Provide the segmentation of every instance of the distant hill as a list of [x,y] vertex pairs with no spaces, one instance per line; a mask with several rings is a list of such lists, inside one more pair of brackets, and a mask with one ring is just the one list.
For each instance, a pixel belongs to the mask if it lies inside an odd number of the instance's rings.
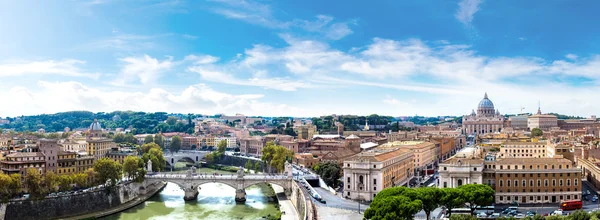
[[[87,111],[72,111],[53,114],[46,114],[30,116],[12,117],[5,118],[11,122],[8,124],[0,125],[1,129],[13,129],[16,131],[36,131],[42,127],[48,132],[54,132],[63,131],[65,127],[69,127],[71,130],[79,128],[86,128],[96,119],[101,123],[103,127],[112,129],[119,128],[129,128],[131,125],[133,133],[137,134],[142,133],[155,133],[159,131],[166,132],[193,132],[194,125],[189,123],[194,118],[199,116],[197,115],[173,114],[162,112],[151,113],[128,111],[118,111],[107,113],[101,112],[95,113]],[[164,123],[169,117],[174,117],[179,119],[183,119],[188,123],[179,122],[171,119],[170,124]]]

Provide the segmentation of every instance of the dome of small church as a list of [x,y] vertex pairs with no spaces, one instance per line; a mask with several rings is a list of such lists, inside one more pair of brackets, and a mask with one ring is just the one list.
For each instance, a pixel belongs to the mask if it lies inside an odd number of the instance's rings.
[[90,125],[89,130],[94,131],[102,131],[102,129],[101,124],[96,120],[98,119],[94,119],[94,122]]

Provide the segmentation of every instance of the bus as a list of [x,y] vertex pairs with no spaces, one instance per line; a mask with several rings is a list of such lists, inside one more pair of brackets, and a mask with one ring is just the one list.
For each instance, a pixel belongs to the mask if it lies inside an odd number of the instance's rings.
[[560,203],[559,209],[561,209],[565,211],[580,209],[582,209],[582,202],[579,200],[571,200],[567,201],[564,201]]
[[490,215],[495,212],[495,207],[493,206],[477,206],[475,210],[475,213],[480,213],[482,212],[487,214]]
[[452,215],[456,214],[461,215],[471,215],[471,209],[469,208],[454,208],[456,209],[451,209],[451,213]]

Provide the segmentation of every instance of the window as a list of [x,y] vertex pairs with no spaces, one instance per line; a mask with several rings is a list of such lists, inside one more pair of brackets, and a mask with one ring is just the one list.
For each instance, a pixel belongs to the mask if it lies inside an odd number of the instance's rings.
[[376,168],[376,165],[373,165],[373,168]]
[[446,170],[448,169],[445,167],[443,167],[444,172]]
[[373,179],[373,184],[376,185],[377,183],[377,179]]
[[533,187],[534,183],[533,184],[533,180],[528,181],[530,182],[529,186],[532,187]]
[[514,180],[514,186],[517,187],[518,187],[519,183],[518,185],[518,180]]
[[567,179],[567,186],[570,186],[571,184],[571,183],[570,179]]
[[474,171],[477,171],[477,167],[474,167]]
[[548,181],[549,180],[545,179],[544,184],[545,187],[548,187]]
[[577,186],[578,186],[578,180],[576,179],[574,179],[574,185]]
[[447,182],[443,182],[443,188],[447,188]]
[[347,177],[347,182],[350,183],[350,177]]
[[507,180],[507,186],[510,187],[511,185],[511,181],[509,180]]
[[499,186],[502,187],[503,187],[503,180],[499,180]]
[[377,189],[377,187],[374,187],[373,190],[376,191]]
[[537,186],[540,187],[541,187],[541,180],[538,179],[537,182]]
[[561,178],[559,181],[559,186],[563,186],[563,181]]
[[556,181],[554,178],[552,181],[552,185],[553,187],[556,186]]

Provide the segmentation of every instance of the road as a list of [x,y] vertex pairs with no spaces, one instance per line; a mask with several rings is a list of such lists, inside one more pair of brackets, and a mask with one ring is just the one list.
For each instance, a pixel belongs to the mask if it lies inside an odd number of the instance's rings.
[[277,196],[279,201],[280,209],[282,212],[282,220],[295,220],[299,219],[299,215],[297,211],[290,200],[287,198],[282,187],[274,184],[271,184]]
[[[319,206],[323,206],[343,209],[350,210],[358,211],[359,206],[357,202],[349,200],[342,198],[338,195],[334,195],[329,191],[320,187],[313,187],[326,202],[326,204],[324,204],[313,199],[316,205]],[[364,204],[360,204],[360,206],[361,214],[367,207],[368,209],[368,205]]]

